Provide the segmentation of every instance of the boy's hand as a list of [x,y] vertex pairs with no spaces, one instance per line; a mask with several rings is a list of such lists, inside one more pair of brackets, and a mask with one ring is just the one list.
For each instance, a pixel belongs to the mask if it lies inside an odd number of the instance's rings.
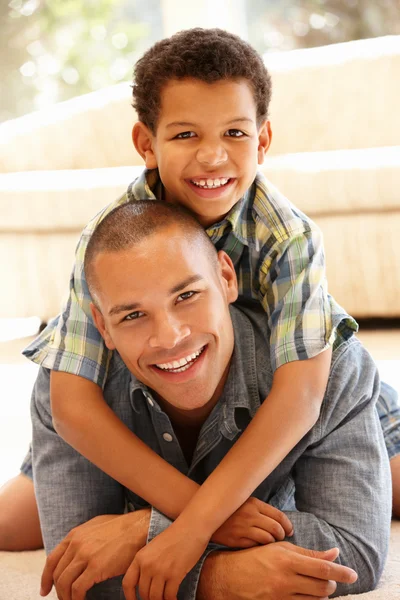
[[218,530],[214,534],[210,540],[229,547],[244,548],[249,548],[258,545],[263,545],[278,541],[282,541],[287,537],[293,535],[293,527],[289,519],[283,512],[256,498],[250,497],[236,512],[232,514]]
[[176,520],[171,526],[160,534],[137,553],[123,580],[123,589],[126,600],[138,600],[135,589],[137,585],[142,600],[176,600],[180,584],[186,575],[198,561],[207,546],[209,539],[196,536],[194,530],[183,527]]

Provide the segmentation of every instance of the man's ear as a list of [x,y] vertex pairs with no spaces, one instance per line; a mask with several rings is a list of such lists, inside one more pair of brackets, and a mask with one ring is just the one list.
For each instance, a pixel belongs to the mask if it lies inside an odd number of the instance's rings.
[[146,168],[151,169],[157,168],[157,161],[153,149],[153,141],[154,137],[152,133],[146,125],[140,121],[135,123],[132,132],[132,139],[136,150],[144,160]]
[[107,330],[103,315],[99,309],[92,303],[90,303],[90,307],[93,319],[96,326],[98,330],[103,338],[106,345],[109,350],[114,350],[115,346]]
[[258,163],[259,165],[263,164],[265,156],[270,146],[272,138],[272,131],[270,121],[266,119],[262,124],[259,130],[258,135]]
[[226,297],[229,304],[235,302],[238,297],[238,287],[237,278],[234,266],[229,256],[222,250],[218,252],[218,261],[220,269],[221,282],[226,294]]

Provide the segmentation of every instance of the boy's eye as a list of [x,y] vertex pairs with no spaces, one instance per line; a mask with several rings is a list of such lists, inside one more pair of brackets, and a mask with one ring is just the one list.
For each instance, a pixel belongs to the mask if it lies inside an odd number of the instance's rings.
[[189,292],[185,292],[179,295],[177,301],[180,302],[192,298],[198,292],[192,291],[187,291]]
[[236,138],[245,136],[244,132],[240,131],[242,130],[234,129],[230,129],[226,132],[225,136],[226,135],[229,137],[236,137]]
[[176,137],[176,139],[187,139],[195,136],[195,133],[190,131],[186,131],[186,132],[179,133]]

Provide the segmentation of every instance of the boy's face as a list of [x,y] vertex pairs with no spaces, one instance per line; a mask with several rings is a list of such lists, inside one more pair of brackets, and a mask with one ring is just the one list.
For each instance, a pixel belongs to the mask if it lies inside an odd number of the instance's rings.
[[143,123],[136,123],[133,133],[135,146],[143,157],[148,168],[158,168],[164,187],[167,201],[184,205],[194,213],[199,221],[206,227],[221,220],[244,194],[254,180],[258,165],[262,163],[270,142],[271,134],[268,120],[257,129],[256,106],[251,89],[246,80],[223,80],[210,84],[194,79],[168,81],[161,93],[161,108],[155,136]]
[[190,414],[192,420],[207,416],[219,398],[225,381],[234,345],[233,329],[228,305],[237,299],[236,275],[230,259],[222,251],[218,256],[218,267],[211,261],[202,244],[188,237],[178,226],[166,228],[149,236],[131,248],[120,252],[102,253],[96,258],[94,266],[98,287],[97,300],[101,311],[92,306],[94,319],[109,348],[117,350],[131,372],[141,381],[156,392],[174,414]]

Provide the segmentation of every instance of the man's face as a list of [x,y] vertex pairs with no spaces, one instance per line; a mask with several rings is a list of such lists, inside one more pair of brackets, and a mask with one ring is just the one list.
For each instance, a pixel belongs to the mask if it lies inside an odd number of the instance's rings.
[[229,367],[234,341],[229,305],[237,296],[236,278],[233,265],[225,253],[219,253],[217,267],[212,262],[201,242],[186,237],[179,226],[172,226],[153,234],[130,249],[116,253],[101,253],[95,260],[94,266],[98,287],[97,299],[100,310],[93,308],[93,315],[109,349],[117,349],[130,371],[170,405],[181,411],[196,411],[203,415],[211,410],[221,393]]
[[239,200],[254,181],[258,165],[262,163],[270,142],[271,132],[267,121],[258,129],[256,119],[256,107],[252,92],[246,80],[223,80],[210,84],[195,79],[171,80],[162,90],[160,115],[155,136],[141,123],[135,125],[133,136],[135,146],[144,158],[148,168],[158,168],[165,191],[167,201],[184,205],[194,213],[199,221],[206,227],[221,220]]

